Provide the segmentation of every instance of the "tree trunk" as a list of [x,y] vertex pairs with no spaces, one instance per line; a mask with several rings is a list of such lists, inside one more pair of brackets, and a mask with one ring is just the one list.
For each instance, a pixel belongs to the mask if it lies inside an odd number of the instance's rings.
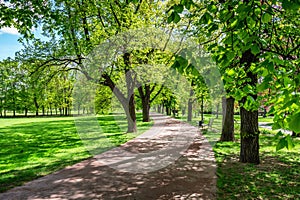
[[36,96],[34,96],[33,101],[34,99],[34,103],[36,110],[36,116],[40,115],[39,114],[39,110],[38,112],[39,108],[39,107]]
[[134,99],[134,95],[132,95],[130,99],[128,105],[129,103],[129,108],[127,109],[128,111],[126,113],[128,126],[127,133],[132,133],[137,131],[136,122],[135,104]]
[[159,105],[158,106],[158,113],[162,113],[161,108],[163,106]]
[[[242,105],[240,109],[241,123],[241,128],[240,133],[241,137],[240,156],[240,162],[247,163],[251,163],[258,164],[260,163],[259,154],[259,140],[258,117],[258,109],[254,110],[246,110]],[[257,75],[250,70],[251,64],[257,62],[258,59],[251,53],[251,50],[247,50],[247,51],[243,53],[241,60],[241,64],[244,64],[244,69],[247,73],[247,78],[250,80],[246,82],[255,88],[258,81]],[[245,97],[240,101],[243,105],[246,101],[247,97]],[[256,100],[258,95],[251,94],[252,98]]]
[[188,122],[192,121],[192,109],[193,101],[192,97],[194,93],[193,89],[190,89],[190,98],[188,100],[188,113],[187,120]]
[[42,115],[45,116],[45,108],[43,104],[42,109]]
[[150,114],[149,109],[150,111],[150,105],[148,104],[144,104],[142,105],[143,109],[142,107],[143,117],[143,122],[150,122]]
[[248,111],[242,107],[241,107],[240,111],[241,119],[241,139],[240,158],[240,162],[247,163],[251,163],[258,164],[260,163],[259,154],[259,140],[258,119],[258,111]]
[[223,97],[222,100],[223,118],[222,132],[221,136],[220,141],[234,141],[234,98],[230,97],[229,98]]
[[151,93],[150,89],[150,85],[143,85],[145,86],[140,86],[138,89],[139,93],[142,103],[142,108],[143,122],[149,122],[150,120],[149,109],[150,111],[150,97]]

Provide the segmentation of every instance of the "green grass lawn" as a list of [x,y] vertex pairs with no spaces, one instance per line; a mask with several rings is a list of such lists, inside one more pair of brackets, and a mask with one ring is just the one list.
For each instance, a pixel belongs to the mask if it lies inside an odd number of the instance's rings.
[[[276,145],[278,141],[274,136],[276,131],[263,130],[260,135],[260,152],[261,164],[257,165],[239,163],[239,155],[240,147],[239,138],[240,140],[239,132],[240,124],[235,123],[235,142],[219,142],[221,131],[221,123],[222,117],[214,120],[213,129],[203,133],[213,146],[218,167],[217,172],[218,179],[217,182],[217,187],[218,199],[222,200],[225,199],[264,199],[300,199],[300,138],[294,138],[295,147],[291,150],[288,151],[285,149],[276,152]],[[272,123],[272,118],[264,118],[260,117],[259,121]],[[193,119],[191,124],[196,125],[200,118],[198,117]],[[205,115],[205,123],[208,123],[208,119],[215,116]],[[235,115],[236,120],[240,118]]]
[[[0,192],[3,192],[11,188],[22,184],[26,182],[48,174],[88,158],[92,156],[83,143],[76,129],[73,117],[45,117],[41,118],[32,118],[0,119]],[[140,113],[137,116],[138,134],[125,134],[126,119],[122,116],[112,115],[103,115],[98,117],[98,121],[105,136],[116,146],[117,146],[137,136],[137,135],[150,128],[153,122],[145,123],[141,122],[142,117]],[[108,149],[102,145],[97,151],[99,153]]]

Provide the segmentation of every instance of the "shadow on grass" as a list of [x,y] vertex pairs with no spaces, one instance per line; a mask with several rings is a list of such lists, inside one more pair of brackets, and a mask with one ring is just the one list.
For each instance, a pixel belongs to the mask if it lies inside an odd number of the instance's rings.
[[221,143],[219,142],[215,145],[214,149],[217,160],[218,166],[217,172],[218,178],[217,184],[218,188],[218,199],[300,199],[300,169],[299,167],[300,163],[299,152],[296,148],[291,152],[284,151],[274,152],[276,141],[273,137],[261,136],[260,140],[261,146],[261,164],[259,165],[246,164],[238,162],[239,148],[239,143],[231,142],[225,142]]
[[[91,157],[91,155],[83,144],[83,141],[77,133],[73,118],[69,120],[46,121],[38,122],[22,123],[13,125],[5,126],[0,129],[0,192],[3,192],[15,186],[23,184],[23,183],[56,171],[66,166],[71,165],[87,158]],[[115,121],[115,117],[110,115],[98,117],[98,120],[105,134],[97,135],[97,139],[108,138],[116,147],[123,143],[136,136],[138,134],[132,135],[125,134],[121,130],[119,126],[121,124],[127,125],[125,117],[122,123]],[[148,129],[152,124],[151,122],[142,124],[139,119],[138,127],[140,127],[140,133]],[[111,148],[106,146],[101,147],[97,146],[97,152],[101,153]],[[89,138],[90,140],[94,140],[96,138]]]

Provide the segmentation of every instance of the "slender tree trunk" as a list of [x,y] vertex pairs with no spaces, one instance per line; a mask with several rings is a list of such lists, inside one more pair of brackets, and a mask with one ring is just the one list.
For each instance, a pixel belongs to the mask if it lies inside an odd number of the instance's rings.
[[37,101],[37,97],[36,96],[33,98],[36,111],[36,114],[34,115],[38,116],[39,114],[39,105]]
[[192,97],[194,93],[193,89],[190,89],[190,96],[188,100],[188,115],[187,120],[188,122],[192,121],[192,111],[193,101]]
[[45,116],[45,108],[43,104],[42,109],[42,115]]
[[158,113],[162,113],[161,110],[161,105],[159,104],[157,109]]
[[223,121],[222,132],[220,141],[234,141],[234,98],[230,97],[229,98],[223,97],[222,100],[223,117]]

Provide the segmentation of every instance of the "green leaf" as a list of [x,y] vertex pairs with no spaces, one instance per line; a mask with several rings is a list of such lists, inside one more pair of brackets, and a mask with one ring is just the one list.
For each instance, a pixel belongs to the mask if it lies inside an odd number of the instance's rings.
[[235,53],[233,52],[227,52],[226,55],[227,59],[230,61],[235,57]]
[[269,13],[264,13],[262,17],[262,21],[263,23],[267,23],[271,21],[272,17]]
[[291,130],[297,133],[300,133],[300,112],[291,116],[291,121],[289,122],[289,126],[290,130]]
[[273,137],[276,139],[277,139],[282,136],[283,136],[283,135],[282,131],[281,131],[277,132],[277,134]]
[[174,21],[175,15],[173,11],[169,17],[168,16],[167,22],[170,23]]
[[184,8],[183,5],[179,4],[177,5],[176,5],[173,7],[174,9],[177,13],[181,13],[182,12]]
[[251,47],[251,51],[254,55],[258,55],[256,54],[260,53],[260,49],[258,45],[257,44],[253,44]]
[[254,28],[256,24],[255,19],[254,21],[251,17],[247,17],[247,21],[248,25],[250,28]]
[[234,69],[231,69],[226,73],[230,76],[232,76],[236,73]]
[[285,138],[281,138],[276,147],[276,151],[278,151],[286,147],[287,146],[287,142]]
[[178,64],[179,63],[181,67],[186,67],[188,63],[188,61],[184,58],[180,56],[179,55],[176,59],[177,62],[178,60]]
[[235,27],[237,24],[239,20],[237,19],[235,19],[230,25],[231,28]]
[[212,12],[210,13],[215,13],[217,10],[217,6],[212,3],[213,4],[211,4],[207,7],[208,11]]
[[292,150],[290,149],[294,148],[295,145],[294,144],[292,139],[290,135],[288,135],[285,137],[287,144],[287,146],[286,146],[288,150]]
[[174,16],[175,14],[174,18],[173,22],[174,20],[174,23],[178,23],[179,22],[181,18],[177,12],[174,12]]

